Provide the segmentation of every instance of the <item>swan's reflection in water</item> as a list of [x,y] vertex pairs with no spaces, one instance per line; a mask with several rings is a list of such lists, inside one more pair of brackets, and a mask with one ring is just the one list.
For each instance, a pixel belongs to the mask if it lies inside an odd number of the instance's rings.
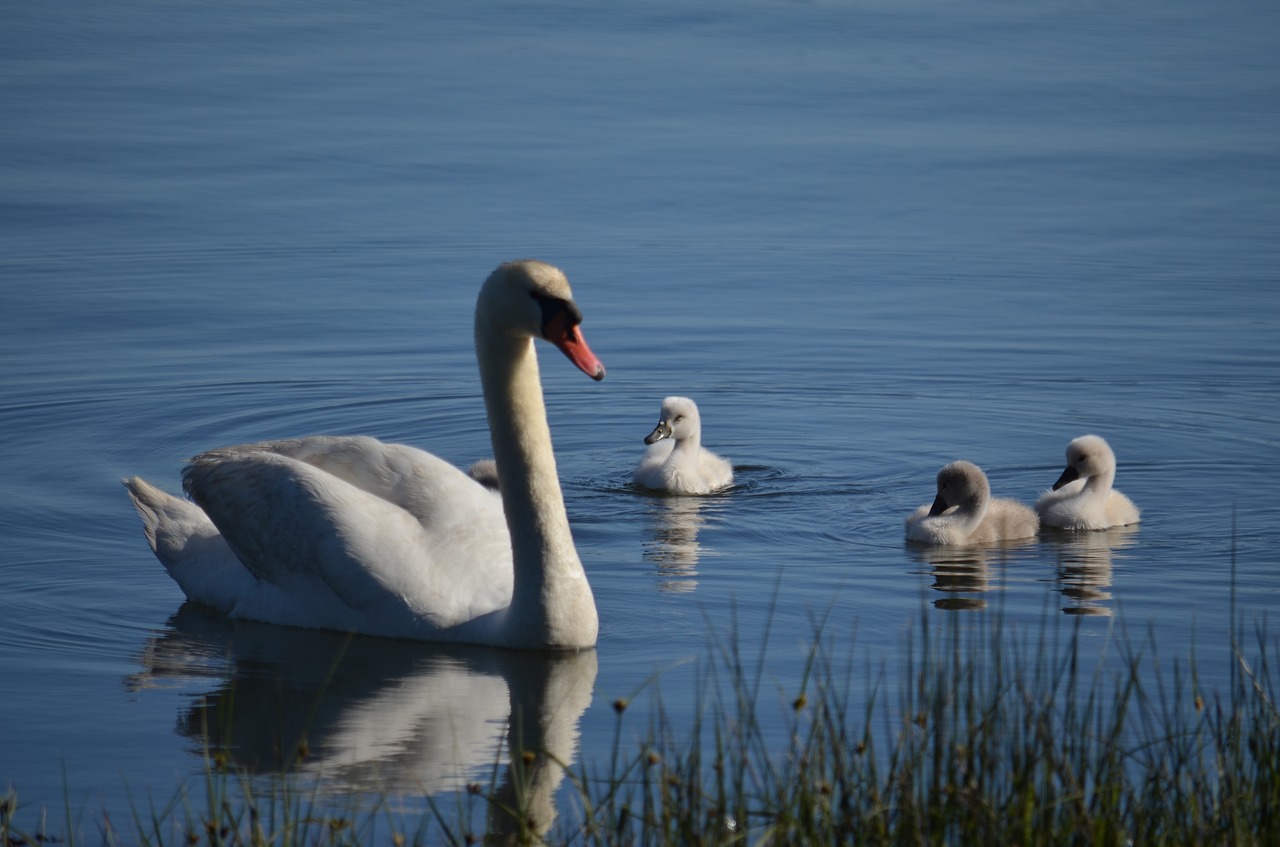
[[645,514],[647,536],[642,553],[644,560],[655,563],[660,578],[658,590],[670,593],[688,593],[696,590],[699,559],[703,553],[698,537],[707,517],[702,513],[707,501],[700,497],[682,496],[655,496],[649,498]]
[[[591,700],[597,669],[596,652],[536,653],[404,642],[228,620],[189,602],[170,620],[170,629],[150,639],[139,658],[142,670],[126,680],[134,690],[193,678],[218,680],[214,690],[200,697],[177,719],[177,732],[193,740],[192,753],[214,752],[250,773],[291,773],[319,777],[322,787],[340,792],[374,792],[379,796],[460,791],[476,783],[486,792],[496,789],[489,826],[497,833],[509,831],[516,823],[503,809],[517,809],[544,834],[555,819],[555,792],[577,751],[579,719]],[[495,769],[501,764],[500,781],[494,785]]]
[[910,556],[929,567],[934,580],[932,588],[946,596],[934,599],[933,605],[940,610],[957,611],[986,609],[987,602],[983,595],[991,589],[991,570],[1003,567],[1020,558],[1015,552],[1035,544],[1036,538],[1025,538],[1004,541],[992,544],[968,546],[931,546],[908,542],[906,547]]
[[1044,542],[1053,545],[1057,581],[1065,600],[1062,610],[1064,614],[1107,616],[1112,614],[1111,599],[1113,559],[1116,552],[1135,543],[1138,524],[1095,531],[1077,531],[1047,530],[1044,535]]

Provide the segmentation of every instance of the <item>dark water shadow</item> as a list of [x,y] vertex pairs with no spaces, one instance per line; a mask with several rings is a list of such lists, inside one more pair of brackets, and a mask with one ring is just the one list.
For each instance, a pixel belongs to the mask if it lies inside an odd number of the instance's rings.
[[517,808],[543,832],[555,821],[555,792],[577,753],[579,719],[591,701],[597,670],[596,651],[541,653],[399,641],[230,620],[188,602],[169,620],[167,628],[149,640],[137,658],[141,669],[124,680],[131,691],[194,679],[215,681],[214,690],[199,696],[176,717],[176,733],[191,740],[190,752],[253,774],[283,774],[315,777],[325,791],[428,795],[464,790],[476,783],[486,794],[493,790],[490,826],[497,833],[516,825],[500,808]]
[[1035,537],[974,546],[933,546],[910,542],[905,543],[907,554],[916,561],[928,566],[935,582],[930,587],[944,596],[932,600],[935,608],[945,611],[970,611],[986,609],[987,601],[984,595],[998,586],[992,586],[993,574],[1023,558],[1017,554],[1036,544]]
[[659,591],[680,594],[693,592],[697,586],[698,566],[704,550],[698,536],[708,518],[702,511],[709,506],[704,498],[687,496],[652,497],[645,505],[644,520],[646,538],[643,544],[643,558],[656,566],[659,577]]
[[1049,528],[1042,532],[1041,541],[1051,548],[1055,572],[1055,580],[1064,599],[1062,609],[1065,615],[1109,616],[1113,613],[1112,602],[1113,569],[1118,552],[1136,544],[1140,524],[1093,531],[1071,531]]

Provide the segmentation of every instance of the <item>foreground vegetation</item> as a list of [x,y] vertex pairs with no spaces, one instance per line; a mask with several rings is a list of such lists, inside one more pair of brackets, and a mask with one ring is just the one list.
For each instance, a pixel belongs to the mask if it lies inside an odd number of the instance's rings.
[[[102,820],[90,836],[20,830],[17,797],[0,797],[0,847],[55,842],[216,845],[553,843],[592,845],[741,844],[1280,844],[1280,721],[1265,629],[1257,627],[1246,651],[1234,640],[1227,681],[1207,691],[1190,657],[1163,668],[1151,638],[1138,645],[1121,634],[1109,640],[1105,659],[1083,645],[1079,628],[1017,636],[995,623],[970,628],[957,623],[941,635],[921,624],[904,650],[899,685],[887,692],[883,669],[855,668],[851,658],[840,659],[818,624],[802,677],[795,691],[783,691],[763,677],[761,656],[745,657],[735,636],[714,640],[703,673],[699,717],[669,717],[655,692],[648,711],[619,700],[612,754],[568,767],[553,812],[522,791],[537,768],[558,768],[532,751],[518,751],[487,786],[475,785],[457,798],[428,800],[431,813],[411,816],[362,798],[334,801],[283,776],[265,788],[212,755],[202,792],[180,793],[166,806],[137,809],[126,827]],[[64,833],[80,831],[68,810]]]

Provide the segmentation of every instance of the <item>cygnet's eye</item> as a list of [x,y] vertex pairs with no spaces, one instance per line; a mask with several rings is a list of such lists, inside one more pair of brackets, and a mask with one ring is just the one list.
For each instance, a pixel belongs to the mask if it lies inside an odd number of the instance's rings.
[[684,417],[683,415],[678,415],[674,418],[673,423],[678,423],[682,421]]

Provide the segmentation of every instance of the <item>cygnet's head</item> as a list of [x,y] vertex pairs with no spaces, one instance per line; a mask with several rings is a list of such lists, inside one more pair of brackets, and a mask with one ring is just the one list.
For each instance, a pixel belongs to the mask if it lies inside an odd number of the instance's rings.
[[574,300],[566,277],[560,269],[536,260],[506,262],[493,271],[483,285],[476,309],[476,342],[499,338],[541,338],[554,344],[582,371],[596,380],[604,378],[605,368],[586,344],[579,327],[583,316]]
[[650,434],[643,441],[650,445],[665,438],[672,438],[677,441],[700,436],[700,416],[695,402],[689,398],[671,395],[663,400],[658,424]]
[[1084,435],[1071,441],[1066,448],[1067,465],[1062,474],[1053,486],[1053,490],[1057,490],[1077,479],[1099,476],[1114,472],[1116,467],[1115,455],[1105,440],[1097,435]]
[[937,476],[937,495],[928,514],[937,516],[952,507],[976,506],[989,497],[989,483],[983,471],[973,463],[961,460],[947,465],[940,470]]

